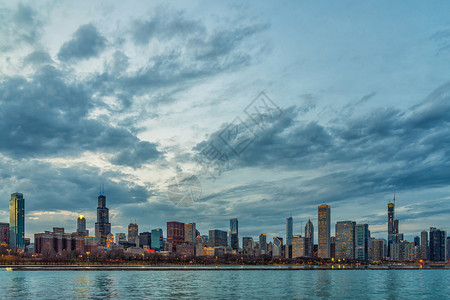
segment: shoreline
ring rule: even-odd
[[[144,265],[138,266],[110,266],[106,265],[102,266],[95,265],[89,266],[63,265],[59,266],[51,265],[43,265],[39,266],[33,265],[24,265],[20,266],[14,265],[8,266],[0,266],[0,271],[301,271],[346,270],[450,270],[450,266],[426,266],[422,267],[418,266],[393,266],[389,265],[385,266],[348,266],[342,265],[320,266],[246,266],[226,266],[222,265],[212,266],[148,266]]]

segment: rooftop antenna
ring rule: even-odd
[[[395,191],[394,194],[394,198],[393,200],[394,204],[394,208],[395,206]]]

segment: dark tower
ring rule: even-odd
[[[95,234],[97,241],[100,245],[106,245],[107,237],[111,230],[111,225],[109,222],[109,210],[106,206],[106,197],[104,194],[104,190],[102,186],[100,189],[100,194],[98,197],[97,218],[97,222],[95,224]]]
[[[398,229],[398,220],[396,223],[394,219],[395,215],[395,194],[394,196],[394,201],[393,203],[389,202],[388,205],[388,249],[387,256],[389,257],[391,256],[391,252],[393,241],[393,235],[397,233]]]

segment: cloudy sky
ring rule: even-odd
[[[59,225],[74,232],[78,214],[85,214],[90,230],[94,231],[99,184],[104,184],[113,232],[125,232],[130,220],[136,220],[141,232],[161,227],[165,230],[167,221],[195,222],[203,235],[213,228],[227,230],[230,218],[239,218],[240,236],[285,236],[285,217],[294,216],[294,234],[299,234],[309,217],[317,228],[317,206],[326,203],[332,206],[332,222],[347,220],[368,223],[373,236],[387,238],[387,204],[395,193],[400,229],[409,240],[431,226],[449,230],[450,200],[450,4],[444,1],[372,2],[350,1],[308,3],[300,1],[173,1],[168,4],[164,1],[63,1],[3,2],[0,7],[0,193],[0,221],[8,222],[8,200],[12,192],[23,192],[26,199],[26,237]],[[183,197],[187,195],[195,197],[193,205],[186,206]],[[185,184],[175,189],[174,178]],[[187,183],[183,178],[199,178]]]

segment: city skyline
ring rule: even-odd
[[[432,225],[417,233],[409,238],[399,231],[399,221],[395,216],[395,194],[393,201],[388,201],[386,214],[387,218],[385,235],[372,235],[370,229],[370,224],[363,224],[353,221],[331,221],[331,207],[325,203],[318,206],[318,219],[317,226],[318,230],[314,232],[314,226],[310,217],[304,227],[301,220],[299,231],[294,230],[294,221],[293,217],[286,218],[286,226],[283,234],[274,235],[272,239],[284,241],[287,245],[291,245],[293,236],[308,238],[305,242],[305,249],[311,250],[315,240],[317,241],[318,258],[330,258],[330,238],[339,240],[338,227],[342,224],[353,224],[353,242],[355,246],[353,257],[358,257],[357,243],[359,248],[364,247],[363,242],[367,246],[367,237],[385,240],[387,253],[391,253],[392,244],[402,241],[416,242],[416,238],[423,239],[423,232],[437,228]],[[109,234],[118,241],[117,236],[124,236],[129,243],[133,243],[140,238],[139,233],[149,233],[154,231],[158,232],[158,239],[164,237],[160,228],[146,228],[140,231],[136,222],[129,222],[127,233],[109,231],[111,227],[109,220],[109,210],[106,206],[106,197],[103,184],[101,185],[98,197],[97,217],[95,237],[100,245],[106,246]],[[180,241],[195,243],[195,233],[199,233],[195,223],[187,223],[173,220],[166,222],[167,228],[165,239],[176,246]],[[254,238],[264,236],[265,241],[268,233],[262,232],[254,236],[238,236],[238,218],[229,219],[230,225],[228,230],[214,229],[209,229],[200,234],[204,235],[213,231],[226,234],[225,244],[235,250],[239,249],[244,238]],[[21,220],[25,220],[24,211],[24,200],[23,193],[11,193],[10,206],[10,216],[21,214]],[[84,215],[79,215],[76,220],[74,232],[87,236],[89,235],[86,219]],[[13,209],[16,205],[11,206],[11,201],[16,200],[17,196],[21,202],[18,213]],[[358,226],[364,226],[365,230],[362,240],[357,241],[357,234],[361,235],[361,228],[358,234]],[[33,241],[34,235],[38,232],[32,232],[30,240]],[[322,246],[324,241],[328,241],[328,246]],[[443,227],[438,229],[446,232],[447,228]],[[65,228],[55,224],[54,228]],[[97,226],[103,229],[98,231]],[[21,224],[23,229],[26,224]],[[333,232],[332,228],[337,228]]]
[[[171,3],[113,2],[107,5],[86,2],[62,3],[26,1],[22,3],[4,2],[0,6],[4,14],[0,21],[0,143],[0,194],[4,200],[17,190],[26,196],[26,238],[33,232],[43,232],[55,226],[74,230],[76,217],[84,214],[91,236],[95,232],[97,183],[105,183],[112,233],[126,232],[131,217],[144,229],[163,228],[167,221],[177,220],[196,223],[201,233],[215,227],[228,231],[229,218],[239,219],[239,237],[259,235],[263,226],[269,242],[275,237],[285,237],[286,218],[292,215],[294,222],[293,234],[304,233],[301,224],[312,218],[317,243],[317,206],[324,202],[332,207],[331,235],[336,221],[348,220],[369,225],[374,236],[386,236],[386,203],[397,193],[396,219],[401,220],[400,230],[408,241],[431,226],[448,231],[450,162],[448,153],[450,110],[448,4],[441,1],[428,6],[416,0],[406,11],[404,3],[332,3],[285,3],[281,5],[267,1],[212,3],[175,1]],[[198,180],[193,201],[184,207],[168,196],[168,187],[179,174],[194,174]],[[195,160],[212,142],[227,154],[226,166],[212,180]],[[249,143],[237,150],[222,140],[228,124],[244,121],[251,130]],[[262,92],[277,117],[265,124],[254,123],[254,101]],[[8,202],[0,200],[0,223],[9,221]]]

